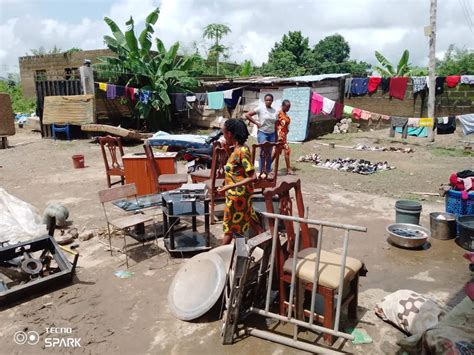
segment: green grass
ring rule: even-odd
[[[431,149],[432,154],[435,156],[439,156],[458,157],[468,157],[473,156],[474,158],[474,152],[461,149],[449,148],[442,148],[439,147]]]

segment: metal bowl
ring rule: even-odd
[[[386,229],[388,234],[387,240],[397,246],[405,248],[418,248],[425,244],[427,240],[430,236],[430,231],[427,229],[421,226],[413,224],[401,223],[397,223],[388,225]]]

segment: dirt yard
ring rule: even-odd
[[[221,346],[220,321],[213,318],[193,322],[183,322],[174,318],[168,309],[167,294],[170,283],[185,259],[173,258],[150,242],[144,246],[137,244],[131,250],[131,278],[121,279],[113,275],[116,270],[125,270],[124,255],[115,252],[113,258],[103,245],[107,240],[97,234],[106,227],[97,192],[106,187],[105,171],[99,145],[86,140],[56,141],[41,139],[40,135],[24,128],[8,140],[12,148],[0,151],[0,187],[43,211],[49,201],[61,201],[69,210],[73,228],[95,230],[95,237],[79,244],[80,257],[75,281],[71,285],[0,310],[0,354],[84,353],[89,354],[210,354],[293,354],[296,350],[252,337],[246,338],[231,346]],[[458,301],[461,290],[470,277],[467,263],[462,257],[464,251],[452,241],[431,240],[428,249],[415,251],[400,249],[389,245],[385,239],[385,227],[395,220],[394,203],[399,198],[418,198],[423,204],[421,224],[429,228],[429,212],[444,211],[444,201],[441,197],[417,195],[412,192],[437,192],[440,184],[448,182],[450,173],[473,167],[473,154],[464,151],[458,135],[438,136],[435,144],[428,144],[426,139],[410,138],[405,142],[386,138],[386,130],[344,135],[329,135],[315,141],[292,145],[292,162],[301,154],[318,153],[324,158],[347,157],[362,158],[372,161],[386,161],[396,169],[367,176],[315,168],[309,163],[295,163],[296,171],[301,178],[305,201],[311,218],[367,226],[368,233],[354,233],[349,244],[349,254],[364,261],[369,271],[360,281],[359,307],[357,327],[365,329],[373,339],[373,344],[355,346],[339,339],[334,346],[342,351],[360,354],[397,353],[396,341],[404,337],[401,332],[377,318],[373,311],[374,305],[386,295],[399,289],[410,289],[430,296],[449,309]],[[46,329],[51,327],[71,327],[73,332],[69,336],[80,338],[81,347],[71,348],[64,347],[47,349],[42,341],[35,345],[18,345],[12,340],[16,331],[37,331],[42,339],[47,337]],[[367,145],[409,147],[415,148],[415,153],[381,152],[362,152],[346,148],[331,148],[314,142],[349,146],[362,143]],[[86,169],[74,169],[71,158],[75,154],[85,154]],[[336,234],[324,247],[329,250],[341,250],[343,240]],[[215,224],[212,229],[216,244],[222,237],[221,224]],[[142,145],[124,147],[127,152],[142,151]],[[279,326],[278,330],[291,334],[292,328]],[[312,340],[316,334],[303,334]],[[114,245],[120,246],[122,241],[114,240]],[[343,320],[342,329],[350,324]]]

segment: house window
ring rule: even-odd
[[[35,73],[35,80],[38,81],[47,81],[46,70],[36,70]]]

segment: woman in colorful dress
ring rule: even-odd
[[[225,185],[217,190],[220,193],[225,193],[226,201],[224,212],[223,225],[224,236],[222,244],[228,244],[232,241],[233,233],[245,234],[251,227],[260,233],[259,220],[253,208],[251,198],[253,191],[253,183],[256,177],[254,173],[254,169],[251,159],[250,150],[245,144],[249,135],[248,129],[244,121],[237,119],[230,119],[225,122],[223,129],[223,133],[227,142],[227,147],[234,146],[234,150],[230,153],[229,158],[225,167]]]
[[[288,143],[287,136],[289,132],[289,127],[291,120],[287,113],[290,109],[291,105],[290,101],[285,99],[282,102],[281,108],[277,115],[276,129],[277,133],[277,139],[281,142],[286,164],[287,172],[288,175],[292,175],[293,172],[290,166],[290,157],[291,151]]]

